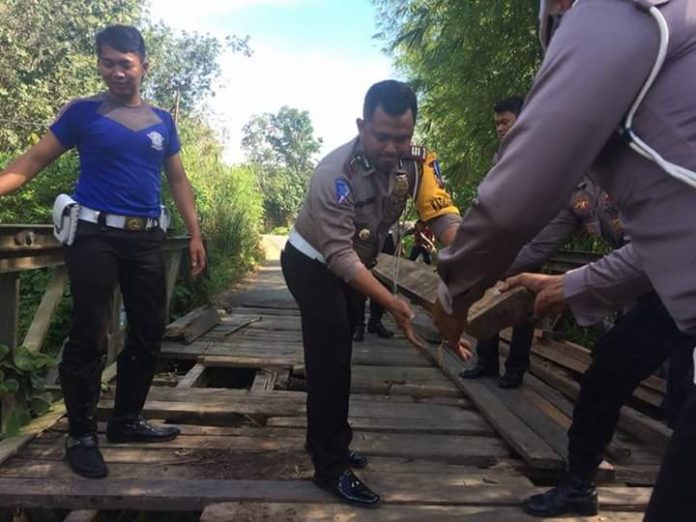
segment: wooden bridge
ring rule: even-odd
[[[277,238],[265,265],[224,299],[225,312],[202,308],[170,327],[163,349],[163,363],[145,407],[145,416],[158,422],[180,424],[183,435],[172,441],[156,445],[107,443],[100,423],[100,442],[109,470],[109,477],[95,481],[78,477],[69,470],[62,453],[67,427],[61,407],[28,425],[21,436],[0,442],[0,520],[94,521],[99,520],[253,521],[262,520],[301,521],[338,520],[397,521],[464,520],[498,522],[532,520],[519,509],[521,499],[548,486],[562,474],[572,397],[577,393],[576,375],[588,364],[589,355],[580,347],[560,352],[567,345],[545,339],[536,339],[532,371],[519,390],[500,390],[492,380],[462,381],[455,376],[462,367],[460,361],[434,343],[416,351],[399,335],[387,341],[370,335],[354,346],[350,420],[355,432],[352,448],[370,458],[368,468],[358,474],[385,499],[382,506],[372,511],[345,506],[311,484],[312,464],[303,449],[305,418],[304,368],[298,311],[284,284],[277,259]],[[641,521],[655,476],[668,430],[631,407],[621,414],[624,431],[616,435],[601,473],[601,516],[572,520]],[[664,384],[655,378],[640,388],[644,401],[655,400]],[[102,420],[109,415],[113,393],[109,387],[98,406]],[[428,318],[419,313],[422,334],[428,336]]]

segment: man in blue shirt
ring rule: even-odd
[[[174,122],[169,113],[149,105],[141,97],[141,84],[148,67],[143,37],[134,27],[116,25],[105,29],[95,38],[99,70],[108,88],[104,93],[70,102],[38,143],[8,165],[0,175],[0,196],[19,188],[70,148],[76,147],[80,160],[80,173],[73,199],[79,204],[77,232],[73,243],[64,249],[73,299],[72,323],[59,371],[70,427],[66,445],[67,460],[76,473],[91,478],[104,477],[108,472],[97,443],[96,411],[114,288],[120,285],[128,321],[128,334],[125,347],[118,357],[117,387],[113,413],[107,426],[107,437],[110,442],[154,442],[170,440],[180,434],[177,427],[154,427],[144,420],[141,413],[154,373],[165,324],[165,268],[161,245],[166,233],[160,225],[160,174],[164,167],[172,195],[191,236],[189,252],[194,276],[204,269],[206,261],[191,188],[179,154],[180,147]]]

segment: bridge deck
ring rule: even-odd
[[[508,521],[534,520],[518,508],[521,498],[542,488],[532,482],[557,477],[563,460],[559,447],[543,470],[528,465],[463,393],[429,358],[407,345],[401,336],[386,341],[368,334],[364,343],[355,345],[350,420],[355,432],[352,448],[370,457],[369,467],[358,474],[385,499],[380,509],[364,511],[340,504],[311,484],[311,462],[303,450],[305,418],[303,364],[299,318],[296,307],[284,285],[277,261],[270,261],[226,299],[231,310],[219,325],[190,344],[166,341],[162,352],[170,374],[160,373],[144,408],[147,418],[180,424],[184,433],[174,441],[156,445],[107,443],[100,422],[100,441],[110,472],[105,480],[84,480],[72,474],[62,456],[67,422],[61,418],[38,435],[10,448],[12,440],[0,444],[0,506],[48,510],[66,510],[50,520],[115,520],[113,511],[129,510],[148,512],[140,520],[201,520],[205,521],[278,520],[286,521],[327,520],[444,520]],[[651,490],[614,482],[601,489],[602,516],[580,520],[639,521]],[[634,469],[656,465],[659,457],[633,444]],[[510,392],[517,406],[533,407],[532,387]],[[106,418],[112,404],[112,391],[106,391],[100,405],[100,418]],[[30,510],[31,520],[49,520]],[[563,421],[557,419],[556,432],[564,432]],[[155,518],[154,512],[170,513],[162,518]],[[499,397],[496,387],[490,386],[492,396]]]

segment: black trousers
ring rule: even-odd
[[[646,513],[645,522],[693,522],[696,517],[696,390],[692,385],[691,394],[683,406],[676,429],[672,437],[662,464]]]
[[[681,333],[655,293],[651,293],[639,298],[634,309],[621,318],[610,331],[603,335],[597,343],[593,352],[593,361],[582,377],[580,393],[574,411],[572,423],[569,429],[569,472],[586,480],[592,480],[603,457],[604,447],[610,442],[615,430],[621,406],[626,402],[638,384],[650,375],[672,354],[677,354],[684,350],[691,350],[694,345],[694,338]]]
[[[508,356],[505,363],[507,371],[522,372],[526,371],[530,363],[530,352],[534,334],[535,323],[531,322],[530,323],[514,326]],[[487,368],[494,369],[497,373],[499,365],[499,336],[496,335],[490,338],[478,341],[476,348],[479,364]]]
[[[348,467],[347,459],[352,438],[352,430],[348,422],[348,414],[351,377],[352,332],[357,320],[357,300],[363,299],[359,293],[332,273],[323,263],[310,259],[288,243],[281,254],[281,266],[286,283],[300,310],[304,350],[307,391],[307,424],[306,447],[312,455],[316,476],[328,479],[334,478]]]
[[[98,397],[100,376],[107,348],[107,332],[112,313],[113,294],[116,284],[120,284],[128,325],[126,345],[118,357],[118,373],[114,417],[134,416],[140,414],[153,377],[164,331],[166,294],[164,258],[161,247],[165,235],[159,228],[135,232],[108,228],[86,222],[80,222],[75,243],[64,250],[73,300],[72,323],[68,339],[65,344],[60,370],[72,435],[84,435],[97,429],[90,411]]]
[[[422,255],[424,263],[431,265],[431,255],[428,249],[422,246],[414,245],[411,250],[409,257],[409,260],[413,261],[417,260],[418,257]]]
[[[369,323],[375,324],[380,323],[384,315],[385,310],[384,307],[374,300],[370,299],[370,316]],[[357,317],[356,325],[364,325],[365,321],[365,302],[367,301],[367,297],[358,295],[354,301],[356,307]],[[394,255],[396,251],[396,246],[393,237],[390,233],[386,238],[384,245],[381,252],[390,255]]]

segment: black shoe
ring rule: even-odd
[[[505,389],[512,389],[520,387],[523,381],[524,371],[520,370],[507,370],[504,375],[499,378],[498,383],[499,387]]]
[[[353,332],[353,341],[356,342],[363,342],[364,340],[365,328],[365,324],[361,324],[356,326]]]
[[[394,333],[386,328],[381,322],[368,322],[367,329],[368,333],[372,333],[377,335],[383,338],[393,338]]]
[[[66,440],[66,457],[71,468],[75,473],[88,478],[103,478],[108,474],[108,470],[98,447],[98,442],[96,434],[89,434],[82,436],[69,436]]]
[[[554,517],[569,514],[584,516],[593,516],[598,514],[599,506],[595,487],[592,482],[579,479],[578,477],[572,477],[559,485],[542,494],[533,495],[524,500],[522,504],[525,511],[529,514],[540,517]]]
[[[126,420],[109,420],[106,433],[108,441],[114,443],[137,442],[163,442],[172,440],[180,434],[180,428],[173,426],[167,426],[155,427],[148,423],[142,416],[134,417]]]
[[[314,476],[314,481],[317,486],[332,493],[342,501],[358,507],[372,508],[377,506],[381,500],[379,495],[370,490],[351,470],[344,470],[337,478],[331,479],[325,479]]]
[[[357,453],[358,452],[350,451],[348,455],[348,463],[351,468],[356,469],[362,469],[366,467],[368,463],[368,461],[366,457]]]
[[[484,377],[488,376],[497,377],[498,373],[497,369],[482,365],[478,363],[476,365],[470,368],[462,370],[459,374],[460,378],[465,379],[476,379],[480,377]]]

